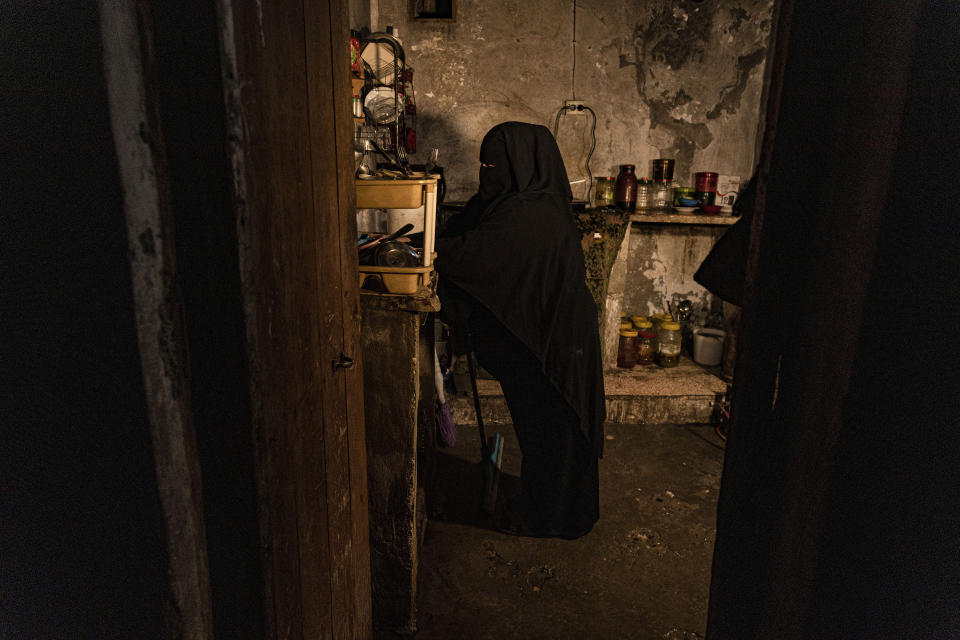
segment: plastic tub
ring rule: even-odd
[[[726,332],[722,330],[705,328],[699,328],[694,330],[693,335],[693,353],[694,361],[702,365],[709,366],[715,366],[720,364],[722,360],[723,348]]]

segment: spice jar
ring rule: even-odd
[[[631,164],[625,164],[620,166],[620,171],[616,183],[615,203],[618,208],[630,211],[634,211],[636,206],[637,198],[637,179],[634,171],[635,166]]]
[[[609,207],[614,205],[616,190],[616,177],[600,177],[596,179],[595,202],[595,207]]]
[[[654,335],[651,322],[645,320],[638,323],[637,352],[638,358],[637,363],[646,365],[654,363]]]
[[[661,323],[659,331],[657,335],[657,362],[662,367],[674,367],[678,365],[682,342],[681,325],[676,322],[671,321]]]
[[[617,367],[627,369],[632,368],[636,365],[638,356],[636,343],[638,332],[631,329],[622,329],[619,333],[619,340],[617,360]]]

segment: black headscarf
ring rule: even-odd
[[[542,126],[508,121],[489,130],[481,145],[480,189],[463,211],[437,239],[437,269],[441,277],[441,303],[446,307],[462,303],[452,291],[463,292],[487,309],[533,353],[542,365],[542,370],[577,413],[583,433],[598,452],[602,449],[602,426],[605,416],[602,367],[596,305],[586,285],[583,253],[570,204],[572,194],[560,152],[549,130]]]

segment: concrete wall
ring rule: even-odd
[[[663,227],[634,223],[631,229],[622,309],[632,314],[645,315],[667,311],[666,301],[676,302],[675,298],[691,300],[695,309],[710,310],[713,296],[693,280],[693,275],[716,241],[727,227],[694,226],[682,225]]]
[[[464,199],[476,191],[479,144],[486,130],[504,120],[519,120],[553,126],[556,114],[566,99],[581,99],[597,113],[596,148],[590,163],[593,175],[616,175],[620,163],[635,163],[641,175],[648,174],[650,161],[660,156],[677,158],[677,178],[689,184],[692,172],[710,170],[747,177],[752,174],[766,49],[771,26],[772,0],[708,0],[704,2],[651,0],[578,0],[576,15],[576,53],[574,70],[574,7],[571,1],[458,0],[456,22],[411,22],[409,0],[370,0],[370,23],[352,25],[384,31],[389,24],[399,29],[409,64],[414,68],[418,113],[418,161],[424,160],[426,148],[439,147],[449,187],[448,200]],[[572,180],[586,178],[585,159],[591,143],[589,115],[561,117],[557,136]],[[575,185],[575,195],[585,197],[585,185]]]

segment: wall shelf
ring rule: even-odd
[[[630,217],[632,223],[651,224],[672,224],[695,225],[730,226],[740,219],[739,216],[725,215],[691,214],[667,213],[633,213]]]

